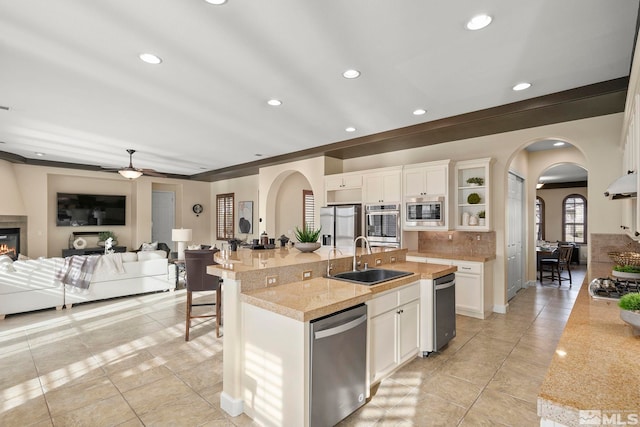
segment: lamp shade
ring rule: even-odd
[[[144,174],[141,171],[130,168],[124,168],[118,171],[123,177],[124,177],[128,179],[136,179],[142,175]]]
[[[192,237],[192,230],[190,229],[184,229],[180,228],[182,229],[172,229],[172,240],[176,242],[186,242],[191,241]]]

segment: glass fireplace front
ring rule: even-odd
[[[20,247],[20,228],[5,228],[0,230],[0,255],[9,255],[13,260],[17,259]]]

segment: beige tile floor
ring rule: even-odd
[[[190,342],[184,342],[184,315],[185,295],[183,291],[153,294],[74,306],[71,310],[50,310],[10,316],[0,322],[0,426],[245,426],[254,424],[247,416],[229,417],[218,407],[222,385],[222,339],[216,339],[211,322],[204,322],[192,329]],[[442,352],[414,360],[377,386],[370,402],[340,424],[346,426],[501,426],[537,426],[536,396],[584,275],[577,272],[573,288],[540,285],[522,290],[510,303],[510,312],[505,315],[494,314],[487,321],[458,316],[457,337]]]

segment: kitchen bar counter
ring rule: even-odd
[[[300,321],[309,321],[341,310],[369,300],[374,295],[401,286],[409,284],[421,279],[430,279],[437,278],[456,271],[456,267],[441,265],[406,262],[382,265],[381,268],[413,272],[413,275],[392,280],[371,286],[357,284],[323,277],[271,287],[251,290],[242,292],[241,300],[245,302]]]
[[[464,261],[482,262],[486,262],[497,259],[495,254],[489,255],[475,255],[467,253],[455,253],[433,252],[414,251],[410,251],[406,253],[409,256],[432,258],[448,259]]]
[[[565,425],[563,426],[580,426],[579,410],[600,410],[603,415],[619,417],[621,421],[625,421],[627,416],[640,417],[640,338],[634,337],[630,327],[619,318],[620,309],[615,301],[600,300],[591,298],[588,292],[588,285],[593,278],[610,276],[612,263],[591,263],[561,338],[538,396],[538,415],[542,417],[541,426]]]

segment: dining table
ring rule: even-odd
[[[553,246],[536,246],[536,252],[537,270],[539,273],[539,279],[542,283],[542,267],[541,260],[547,258],[553,258],[554,252],[557,248]]]

